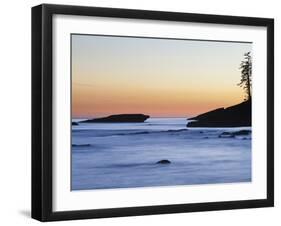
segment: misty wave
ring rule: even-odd
[[[117,136],[122,136],[139,135],[153,134],[166,133],[176,133],[185,132],[189,130],[187,129],[171,129],[171,130],[153,131],[136,131],[128,130],[128,132],[126,132],[127,130],[120,131],[117,133],[112,133],[112,131],[111,131],[108,133],[107,134],[105,130],[104,133],[99,133],[101,134],[95,133],[95,130],[77,130],[73,131],[76,133],[83,132],[87,133],[92,132],[95,136],[96,137],[100,137]]]
[[[85,123],[72,128],[72,170],[72,179],[71,190],[122,188],[200,184],[213,183],[251,182],[251,133],[247,132],[248,135],[237,135],[252,129],[248,127],[222,128],[186,128],[186,118],[150,118],[147,123],[133,123],[117,124],[103,123],[97,124]],[[170,164],[158,164],[163,160],[167,160]],[[220,134],[225,136],[220,139]]]
[[[149,134],[164,133],[175,133],[188,131],[188,129],[179,129],[177,130],[171,130],[155,131],[145,131],[135,132],[127,133],[123,133],[113,134],[116,135],[120,136],[127,135],[138,135]]]

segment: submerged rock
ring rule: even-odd
[[[234,138],[236,136],[250,135],[251,134],[251,130],[239,130],[241,131],[228,132],[224,132],[219,135],[219,138]]]
[[[236,136],[232,133],[228,132],[224,132],[220,134],[219,137],[220,138],[233,138]]]
[[[242,130],[238,131],[232,132],[233,135],[250,135],[251,134],[251,130]]]
[[[179,132],[188,131],[188,129],[171,129],[169,130],[165,131],[167,132]]]
[[[73,147],[88,147],[92,145],[89,144],[72,144]]]
[[[111,115],[107,117],[90,119],[81,122],[84,123],[121,123],[134,123],[143,122],[150,117],[150,116],[142,114],[121,114],[117,115]]]
[[[155,164],[170,164],[172,162],[168,161],[170,160],[164,159],[159,161]]]
[[[76,126],[79,125],[77,122],[72,122],[72,125]]]

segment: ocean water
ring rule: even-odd
[[[251,127],[221,128],[187,128],[186,125],[188,121],[184,118],[151,118],[142,123],[82,123],[77,126],[72,126],[72,173],[71,190],[123,188],[186,185],[224,183],[251,182],[251,135],[238,136],[226,138],[220,138],[219,135],[223,132],[230,131],[238,131],[244,129],[251,130]],[[159,160],[167,159],[172,163],[168,164],[156,164]]]

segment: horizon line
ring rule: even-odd
[[[150,118],[185,118],[194,117],[192,116],[188,116],[184,115],[186,116],[149,116],[148,120]],[[111,115],[106,115],[108,116],[94,117],[70,117],[73,119],[87,119],[100,118],[107,117]],[[115,115],[119,115],[117,114],[112,114]]]

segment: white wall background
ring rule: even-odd
[[[1,108],[0,113],[0,189],[0,225],[38,225],[38,222],[30,218],[30,201],[31,135],[31,63],[31,6],[42,3],[42,1],[31,0],[23,1],[18,0],[1,2],[1,16],[0,55],[0,104]],[[280,76],[281,68],[278,63],[281,59],[281,26],[280,2],[276,0],[259,1],[255,0],[233,0],[229,1],[221,0],[204,1],[200,0],[138,0],[79,0],[60,0],[56,1],[46,1],[45,3],[111,7],[144,9],[151,10],[178,11],[184,12],[218,14],[275,18],[275,115],[275,140],[275,167],[276,195],[275,208],[269,208],[207,212],[161,215],[105,219],[61,222],[51,223],[58,225],[123,225],[200,225],[226,225],[230,226],[245,225],[263,225],[270,224],[275,225],[280,220],[281,206],[281,179],[280,175],[281,169],[280,155],[281,141],[281,107],[280,102],[281,90],[278,86],[281,82]]]

